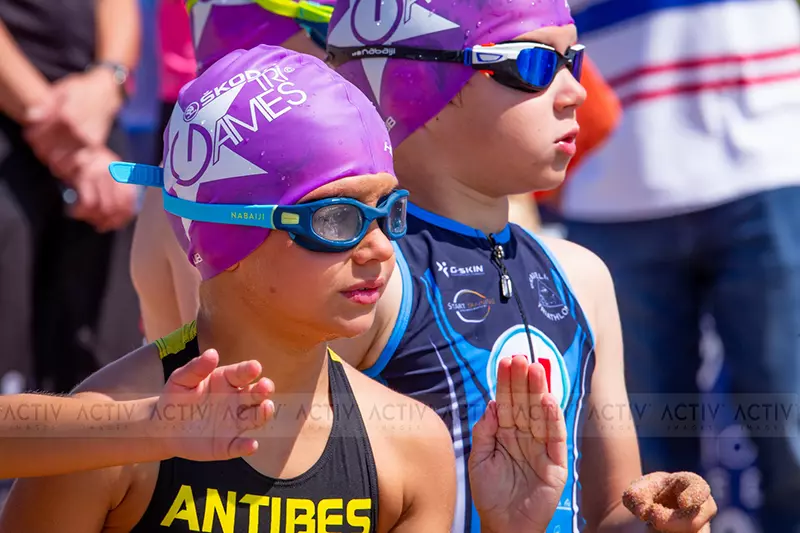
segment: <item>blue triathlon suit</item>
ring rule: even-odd
[[[394,390],[417,399],[435,409],[449,427],[454,444],[459,488],[453,532],[478,533],[480,529],[478,514],[472,503],[467,464],[471,446],[471,431],[495,393],[498,363],[501,358],[533,352],[545,368],[551,392],[559,399],[565,414],[569,453],[569,478],[547,533],[580,532],[585,525],[578,507],[580,492],[578,469],[580,456],[576,441],[593,370],[594,339],[589,325],[556,259],[534,235],[513,223],[492,236],[408,204],[408,235],[395,243],[398,272],[402,277],[402,303],[395,328],[378,361],[364,372]]]

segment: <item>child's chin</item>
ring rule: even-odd
[[[348,318],[337,322],[337,336],[341,338],[352,338],[360,336],[370,330],[374,322],[375,314],[373,310],[361,316]]]

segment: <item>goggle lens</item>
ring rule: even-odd
[[[546,87],[553,81],[561,62],[558,54],[554,51],[539,47],[535,47],[520,51],[516,61],[517,68],[520,76],[526,83],[538,87]],[[580,81],[583,57],[583,49],[570,51],[571,71],[576,80]]]
[[[333,242],[347,242],[356,238],[360,233],[362,229],[364,217],[360,209],[352,205],[330,205],[317,210],[312,217],[312,228],[315,234],[321,238]]]
[[[403,197],[394,203],[387,219],[387,230],[391,235],[396,236],[402,235],[406,230],[407,218],[406,220],[407,210],[407,198]]]
[[[555,52],[541,48],[531,48],[520,51],[516,61],[519,74],[524,81],[535,86],[547,86],[552,80],[556,72],[558,65],[558,57]]]
[[[574,53],[572,60],[572,73],[576,80],[580,83],[582,71],[582,67],[584,56],[584,50],[579,50]]]
[[[313,232],[322,239],[335,243],[347,243],[357,238],[362,232],[366,221],[363,211],[354,205],[346,204],[324,206],[313,213],[311,224]],[[401,197],[393,202],[385,219],[381,221],[381,225],[390,237],[399,238],[406,232],[407,198]],[[384,201],[379,207],[386,206]]]

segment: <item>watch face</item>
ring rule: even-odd
[[[115,83],[119,85],[124,85],[127,80],[128,74],[128,70],[123,66],[115,63],[109,62],[101,62],[97,64],[96,63],[96,67],[108,69],[112,71]]]

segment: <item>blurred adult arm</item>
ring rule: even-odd
[[[138,65],[141,43],[141,18],[138,0],[95,0],[96,35],[97,39],[94,66],[81,76],[80,80],[65,78],[64,85],[70,84],[66,89],[71,97],[81,97],[81,91],[91,90],[97,98],[92,102],[86,102],[85,97],[67,100],[79,110],[81,101],[88,104],[85,115],[88,123],[82,137],[89,145],[96,146],[106,142],[110,129],[124,103],[124,91],[117,77],[118,73],[110,66],[116,65],[130,72]],[[75,80],[85,82],[71,84]]]
[[[46,104],[50,97],[51,89],[48,81],[25,56],[1,19],[0,21],[0,85],[0,111],[18,123],[23,123],[29,110]]]
[[[139,4],[137,0],[96,0],[97,41],[96,62],[115,62],[131,70],[135,68],[139,60],[141,41],[141,20]]]
[[[120,75],[131,71],[138,63],[141,38],[140,14],[137,0],[95,0],[96,38],[95,62],[86,71],[73,73],[64,77],[53,84],[56,101],[55,113],[45,113],[38,109],[34,109],[32,121],[26,131],[26,138],[36,154],[59,178],[68,179],[83,165],[88,163],[87,151],[105,146],[111,128],[124,102],[124,93]]]

